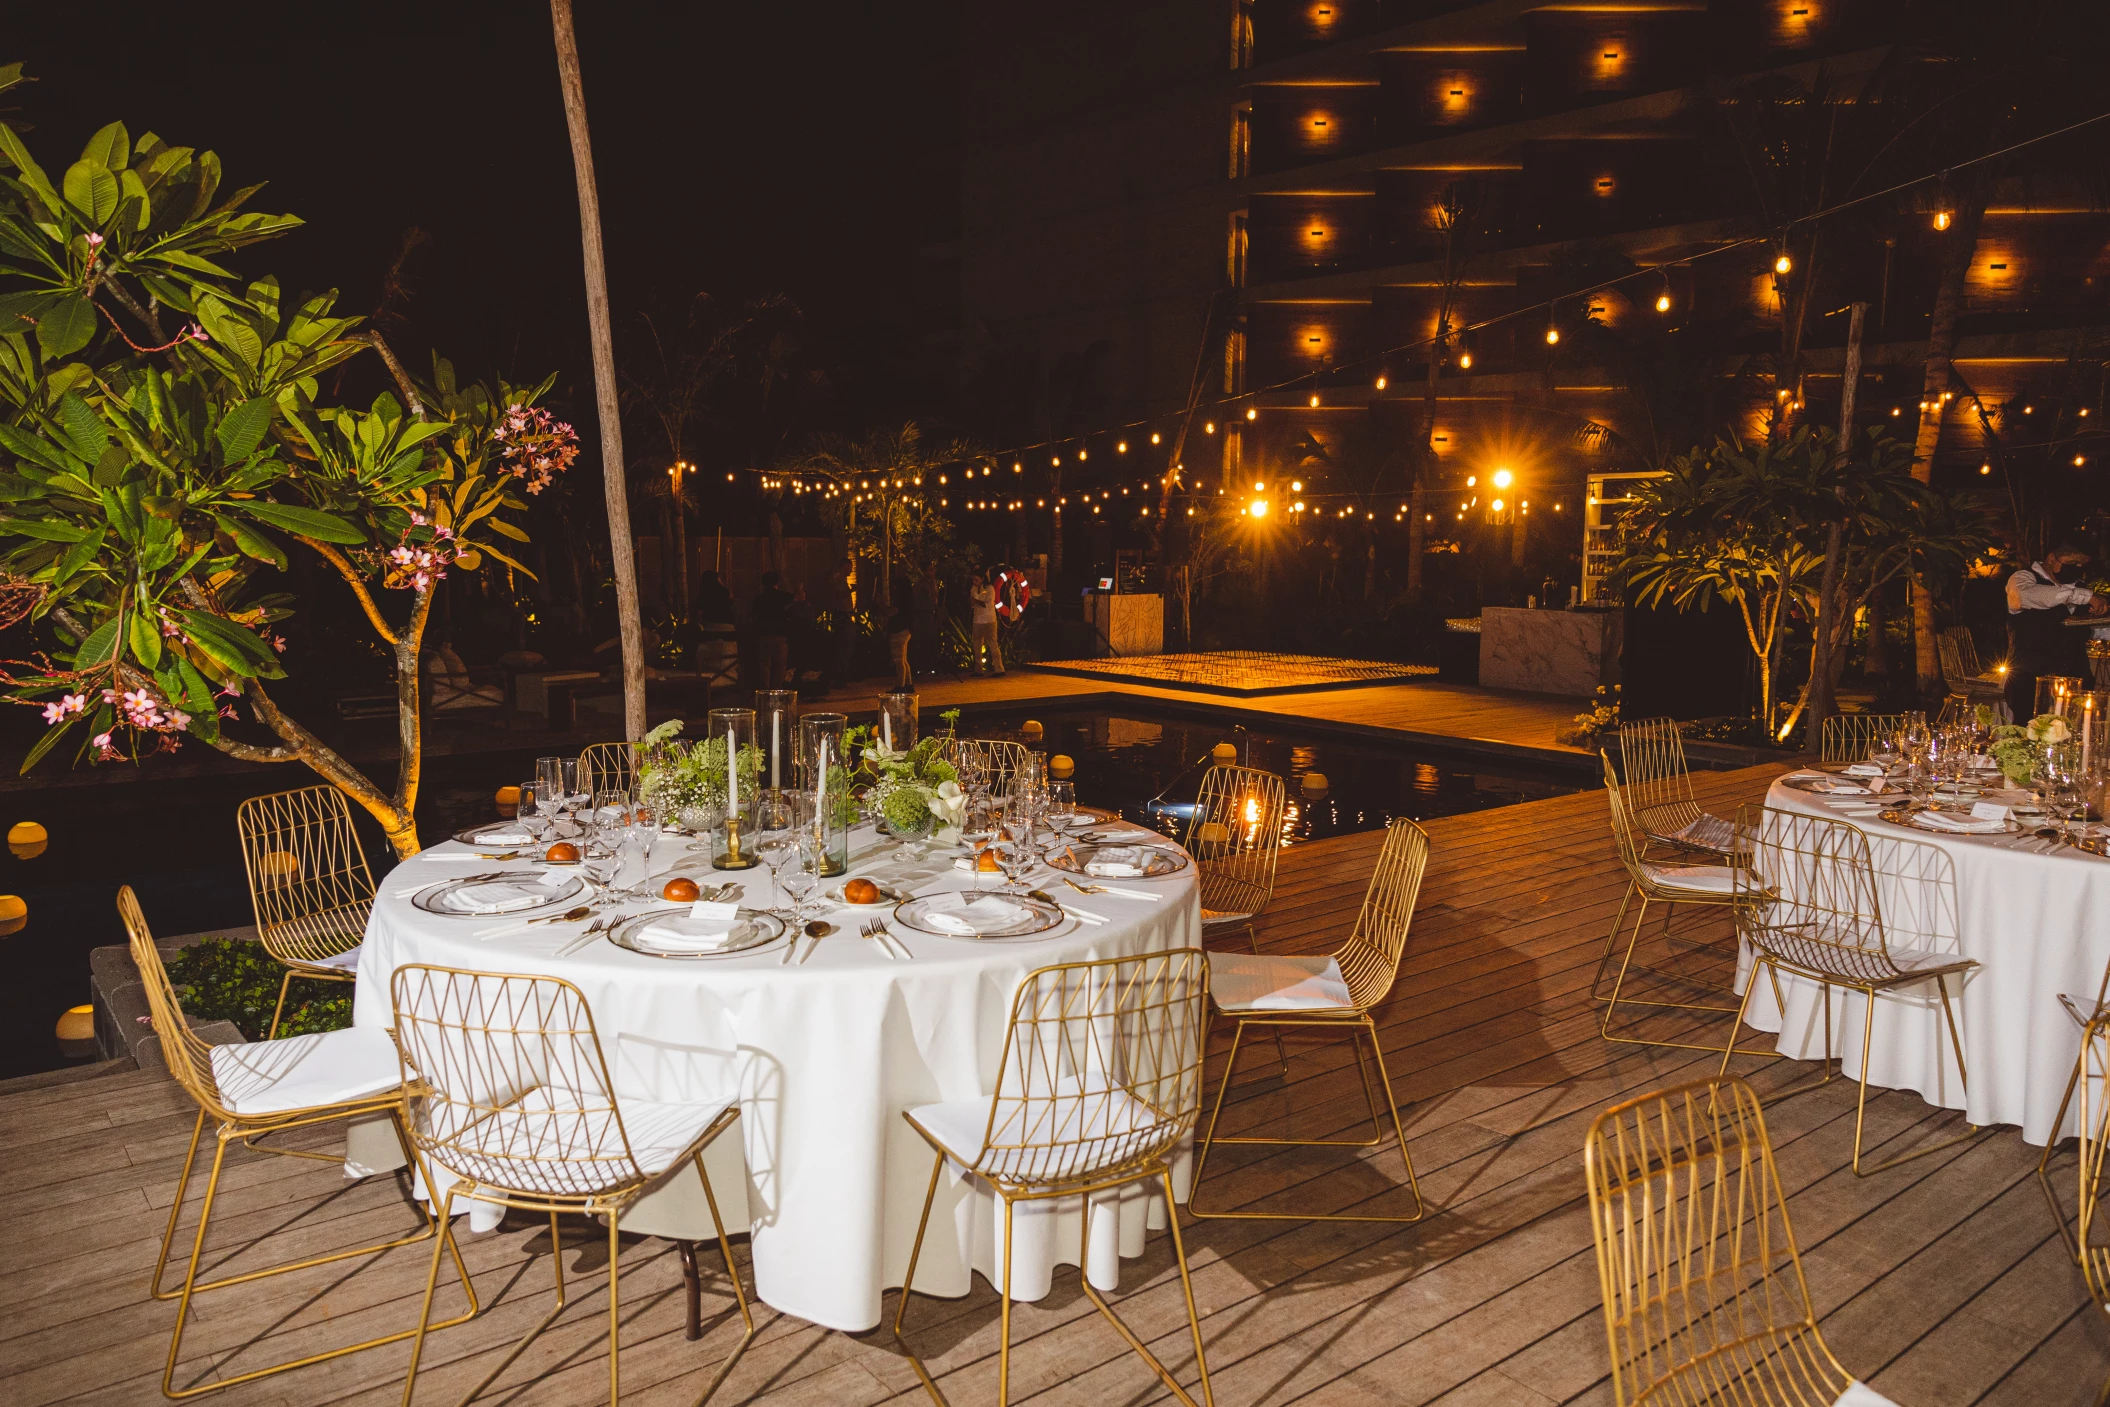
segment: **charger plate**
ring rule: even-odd
[[[417,892],[412,901],[419,910],[440,916],[459,918],[509,918],[569,907],[589,890],[586,882],[579,875],[564,875],[562,884],[547,887],[549,897],[543,901],[496,909],[469,907],[458,897],[463,890],[503,882],[527,883],[538,880],[543,871],[513,871],[503,881],[465,877],[440,882]]]
[[[783,920],[775,915],[743,908],[738,911],[731,936],[724,946],[707,950],[685,951],[662,949],[639,937],[647,927],[679,911],[666,910],[645,912],[619,920],[606,935],[615,946],[650,957],[674,960],[710,959],[737,955],[765,947],[783,936],[786,930]]]

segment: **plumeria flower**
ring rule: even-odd
[[[85,241],[91,250],[99,248],[105,241],[101,233],[91,232],[85,236]]]
[[[83,711],[87,700],[85,694],[65,694],[55,703],[46,705],[43,711],[47,724],[56,724],[69,716]]]

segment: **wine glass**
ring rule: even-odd
[[[756,822],[755,855],[770,869],[772,876],[772,908],[777,908],[778,872],[785,859],[796,850],[797,838],[793,833],[797,818],[792,794],[779,791],[765,792],[757,803]]]
[[[1028,887],[1024,879],[1035,867],[1037,862],[1029,843],[1015,839],[995,842],[993,848],[999,865],[1006,878],[1005,891],[1013,893],[1025,893]]]
[[[596,890],[589,906],[594,909],[604,908],[618,902],[612,883],[620,865],[620,852],[595,835],[588,837],[581,849],[581,871]]]
[[[792,840],[791,849],[781,862],[783,867],[775,871],[775,881],[792,901],[791,929],[794,944],[803,925],[806,901],[819,883],[820,852],[809,836],[798,836]]]
[[[516,811],[516,819],[532,842],[540,846],[550,829],[550,817],[543,801],[544,792],[538,780],[519,785],[519,801]]]
[[[1056,780],[1048,783],[1046,797],[1046,816],[1051,828],[1059,833],[1066,833],[1069,824],[1076,815],[1076,798],[1074,781]]]

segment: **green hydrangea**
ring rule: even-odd
[[[880,810],[889,827],[897,833],[919,831],[933,820],[927,802],[921,791],[912,787],[898,787],[887,790],[880,802]]]

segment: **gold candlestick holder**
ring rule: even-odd
[[[736,811],[728,814],[723,827],[724,848],[712,858],[712,868],[718,870],[743,870],[751,868],[757,863],[754,857],[744,850],[742,844],[742,828],[740,814]]]

